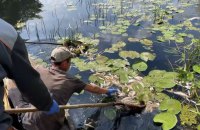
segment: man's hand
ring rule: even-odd
[[[56,101],[54,99],[52,105],[50,109],[47,113],[47,115],[49,115],[57,113],[60,111],[59,108],[59,107]]]
[[[106,94],[109,96],[113,96],[111,95],[118,93],[119,90],[114,88],[110,88],[108,89]]]

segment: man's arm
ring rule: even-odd
[[[92,93],[101,94],[105,94],[109,91],[107,90],[109,89],[101,88],[98,86],[94,84],[87,84],[85,88],[83,89],[85,90]]]

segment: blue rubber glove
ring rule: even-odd
[[[118,93],[118,89],[113,88],[109,88],[106,94],[109,96],[113,96],[111,95]]]
[[[60,111],[59,108],[59,107],[56,101],[54,99],[53,102],[52,107],[51,105],[49,112],[48,110],[47,115],[52,115],[50,114],[58,113]]]

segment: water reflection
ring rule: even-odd
[[[200,14],[200,0],[198,2],[198,11]]]
[[[0,17],[7,21],[13,25],[15,25],[19,22],[25,22],[30,19],[33,18],[39,18],[41,17],[37,14],[42,11],[41,10],[42,4],[38,1],[40,0],[2,0],[4,1],[0,1]]]

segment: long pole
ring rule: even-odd
[[[25,41],[25,43],[30,44],[44,44],[57,45],[62,45],[64,44],[60,44],[55,42],[31,42]]]
[[[139,105],[129,104],[118,102],[112,102],[108,103],[100,103],[88,104],[84,104],[68,105],[59,105],[59,108],[62,109],[72,109],[81,108],[85,108],[90,107],[88,108],[101,107],[113,106],[118,105],[124,105],[134,109],[144,109],[145,107],[145,105]],[[11,114],[14,113],[20,113],[33,112],[40,111],[36,108],[32,107],[33,108],[17,108],[7,109],[5,110],[6,112]]]

